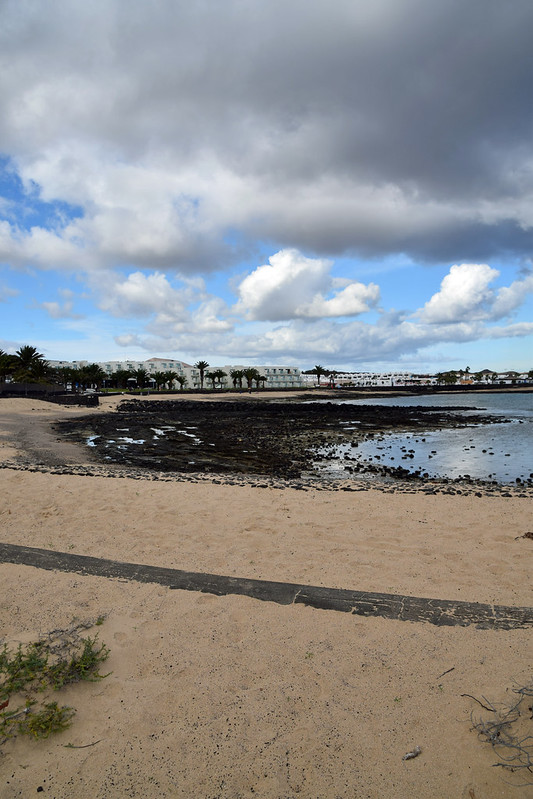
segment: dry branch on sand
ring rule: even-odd
[[[498,762],[494,763],[494,767],[501,767],[511,772],[527,772],[533,775],[533,726],[531,722],[533,718],[533,681],[529,685],[511,689],[518,698],[510,705],[497,706],[484,697],[482,702],[474,697],[471,697],[486,710],[490,711],[492,716],[487,719],[475,719],[472,712],[471,717],[473,727],[481,740],[492,745],[498,758]],[[533,785],[533,781],[528,780],[521,785]]]

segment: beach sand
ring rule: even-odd
[[[264,602],[240,596],[217,596],[119,580],[4,564],[0,564],[0,639],[12,648],[79,620],[106,618],[95,630],[111,651],[103,670],[112,672],[104,681],[74,685],[53,697],[78,709],[71,728],[46,740],[11,739],[0,748],[0,797],[27,797],[38,792],[53,799],[127,797],[311,799],[412,799],[531,797],[533,775],[493,768],[497,754],[472,728],[472,720],[491,716],[465,694],[505,704],[517,699],[512,689],[531,683],[533,654],[530,629],[499,630],[438,626]],[[532,606],[531,579],[533,541],[522,536],[533,529],[530,497],[387,493],[375,488],[354,492],[263,488],[202,482],[166,482],[46,473],[0,468],[0,542],[193,571],[366,591],[516,606]],[[65,408],[30,399],[0,399],[0,466],[37,446],[65,462],[78,463],[88,456],[72,444],[57,442],[46,422],[79,414],[111,411],[121,397],[104,400],[98,409]],[[416,745],[423,750],[416,759],[401,760]]]

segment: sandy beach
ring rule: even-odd
[[[70,729],[42,741],[19,737],[0,746],[0,797],[8,799],[40,794],[55,799],[125,797],[312,799],[411,799],[531,797],[533,774],[492,767],[499,760],[493,748],[480,740],[471,722],[489,715],[471,696],[508,706],[516,697],[512,690],[533,682],[531,629],[478,629],[475,625],[447,627],[264,602],[242,596],[219,596],[149,584],[1,563],[0,640],[11,648],[78,621],[105,619],[95,630],[110,649],[106,679],[65,688],[56,698],[78,709]],[[263,488],[203,481],[159,482],[9,468],[23,455],[46,452],[53,463],[83,463],[89,454],[70,442],[59,441],[48,423],[88,412],[29,399],[0,399],[0,542],[120,561],[238,577],[515,607],[532,606],[531,575],[533,554],[531,496],[425,494],[421,491],[387,493],[376,487],[357,492]],[[113,396],[89,412],[109,413],[122,398]],[[419,745],[422,753],[414,759],[401,759]]]

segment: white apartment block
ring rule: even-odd
[[[415,375],[411,373],[404,372],[371,373],[369,372],[336,372],[329,376],[321,376],[320,381],[320,386],[326,386],[331,385],[335,386],[360,387],[383,387],[415,385],[431,385],[436,382],[434,377],[428,376]],[[317,376],[312,374],[301,376],[305,382],[306,386],[317,386]]]
[[[303,377],[299,368],[286,366],[255,366],[260,375],[266,378],[264,384],[266,388],[298,388],[304,386]],[[231,371],[242,371],[250,367],[239,365],[227,365],[220,368],[228,375],[224,382],[226,386],[233,387],[233,382],[231,375]],[[246,379],[243,379],[243,387],[247,387]],[[208,368],[207,372],[215,370]]]
[[[160,358],[154,357],[144,361],[131,360],[102,362],[97,363],[109,377],[117,371],[124,370],[136,371],[142,369],[146,371],[149,381],[155,372],[167,372],[171,371],[186,378],[185,387],[191,389],[201,389],[200,371],[196,367],[181,361],[168,358]],[[299,388],[304,386],[300,369],[292,366],[255,366],[260,375],[265,378],[264,384],[266,388]],[[211,383],[207,377],[208,373],[220,370],[226,373],[226,377],[222,379],[221,383],[217,382],[217,387],[224,388],[233,388],[232,371],[242,371],[251,367],[240,365],[229,365],[219,366],[209,365],[204,372],[204,387],[210,387]],[[90,361],[50,361],[50,365],[56,368],[80,368],[89,365]],[[243,378],[243,388],[247,388],[247,380]]]

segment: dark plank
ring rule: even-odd
[[[406,621],[426,622],[439,626],[463,626],[474,625],[483,629],[515,629],[533,626],[533,607],[494,606],[486,604],[340,589],[199,573],[140,564],[127,563],[106,559],[10,544],[0,543],[0,562],[30,566],[42,569],[160,584],[169,588],[223,595],[241,595],[264,601],[271,601],[281,604],[302,604],[319,609],[340,611],[363,616],[376,616]]]

